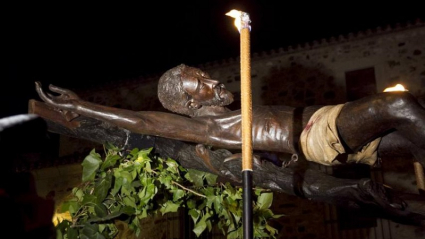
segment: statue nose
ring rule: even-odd
[[[216,80],[210,79],[205,79],[205,80],[204,82],[209,85],[213,88],[218,87],[216,86],[220,85],[220,82]]]

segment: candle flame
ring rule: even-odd
[[[234,24],[238,30],[239,32],[241,28],[241,18],[242,12],[238,10],[232,9],[234,10],[232,10],[225,14],[225,15],[229,16],[233,18],[235,18],[234,23]]]
[[[237,10],[234,9],[225,14],[225,15],[235,18],[234,23],[234,24],[238,30],[240,32],[242,28],[249,28],[249,31],[251,28],[249,24],[250,22],[249,16],[247,13]]]
[[[382,92],[387,92],[402,91],[408,91],[407,88],[406,90],[402,84],[397,84],[393,87],[389,87],[383,90],[385,91]]]

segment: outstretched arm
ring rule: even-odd
[[[82,100],[72,91],[51,85],[48,87],[51,91],[60,94],[56,96],[44,92],[40,82],[36,82],[36,90],[40,97],[44,102],[52,107],[65,111],[69,111],[77,114],[107,122],[139,134],[152,135],[192,142],[209,144],[210,142],[208,131],[207,120],[203,119],[193,119],[174,114],[161,112],[155,112],[149,111],[139,112],[111,107],[101,105]]]
[[[82,100],[72,91],[51,85],[48,87],[51,91],[60,94],[56,96],[43,92],[40,82],[36,82],[36,90],[40,97],[45,103],[54,108],[92,118],[102,121],[107,122],[135,133],[146,135],[158,136],[177,140],[186,141],[219,147],[236,149],[241,147],[240,128],[236,126],[240,123],[240,113],[236,112],[223,113],[221,116],[210,116],[190,118],[176,114],[162,112],[148,111],[139,112],[100,105]],[[230,126],[233,130],[229,131]]]

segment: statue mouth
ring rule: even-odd
[[[226,105],[231,103],[233,100],[233,94],[227,90],[223,84],[220,84],[215,87],[215,97],[222,105]]]
[[[218,84],[215,88],[215,97],[221,102],[223,102],[227,96],[227,91],[224,86],[223,84]]]

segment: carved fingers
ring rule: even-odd
[[[54,104],[54,103],[51,98],[51,95],[46,94],[42,89],[41,84],[42,83],[37,81],[35,82],[36,90],[36,91],[40,97],[43,101],[49,104]]]
[[[73,91],[56,86],[55,86],[51,84],[49,85],[49,89],[53,92],[60,94],[59,96],[56,96],[56,98],[65,99],[79,99],[79,96],[75,93]]]
[[[60,94],[56,96],[49,93],[43,91],[41,83],[39,81],[35,82],[36,90],[41,99],[47,104],[54,107],[58,111],[62,113],[66,120],[70,121],[75,118],[80,116],[74,112],[71,112],[75,107],[73,103],[74,101],[79,99],[78,95],[73,92],[69,90],[52,85],[49,85],[49,88],[52,92]]]

